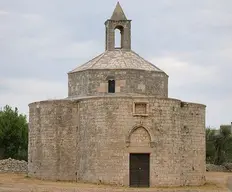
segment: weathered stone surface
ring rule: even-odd
[[[73,102],[65,100],[61,100],[57,101],[50,101],[34,103],[34,104],[30,106],[30,117],[29,124],[30,124],[29,133],[28,165],[28,167],[30,176],[35,176],[39,178],[57,180],[76,180],[76,174],[78,167],[77,157],[79,156],[79,152],[76,150],[78,145],[77,141],[78,137],[77,133],[78,129],[78,105]]]
[[[130,20],[117,21],[107,20],[106,25],[106,52],[93,60],[69,73],[68,98],[61,100],[36,102],[29,105],[30,110],[29,121],[29,175],[43,179],[85,181],[94,183],[113,184],[128,186],[130,177],[129,158],[131,153],[150,153],[150,186],[172,186],[203,185],[205,181],[205,106],[200,104],[188,103],[175,99],[168,99],[168,77],[166,73],[157,68],[133,52],[130,48]],[[120,28],[122,36],[122,46],[120,50],[114,47],[114,28]],[[114,91],[108,92],[108,81],[115,83]]]
[[[113,70],[109,70],[104,69],[100,70],[89,70],[81,71],[73,73],[69,73],[68,78],[69,79],[68,86],[68,96],[71,98],[83,97],[88,96],[99,96],[108,94],[108,79],[114,78],[116,82],[117,94],[124,94],[141,95],[154,96],[158,97],[167,98],[168,96],[168,77],[164,72],[147,71],[134,69],[128,70],[129,69]]]
[[[27,162],[22,160],[22,161],[9,158],[10,159],[6,159],[0,160],[0,173],[8,173],[6,172],[15,173],[26,173],[27,171]]]
[[[225,166],[221,165],[207,164],[206,167],[206,171],[213,172],[227,172],[228,170],[229,169]]]
[[[103,97],[88,98],[71,101],[67,100],[49,101],[41,102],[30,104],[29,159],[29,175],[44,178],[55,180],[79,180],[97,183],[97,182],[124,185],[129,185],[129,153],[134,152],[151,153],[150,175],[151,179],[151,186],[161,186],[198,185],[204,183],[205,161],[205,151],[204,128],[205,120],[204,116],[205,112],[205,106],[197,104],[187,104],[183,106],[179,100],[169,99],[160,99],[155,97],[109,96],[110,97],[102,96]],[[136,102],[140,103],[143,102],[148,103],[149,107],[146,117],[136,116],[133,115],[133,106]],[[130,132],[129,141],[129,147],[125,139]],[[155,142],[154,147],[149,146],[148,142]],[[131,132],[134,127],[138,128]]]

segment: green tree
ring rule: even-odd
[[[28,136],[28,124],[25,115],[19,114],[19,113],[17,108],[13,109],[9,106],[7,105],[2,109],[0,111],[0,148],[2,149],[3,153],[3,158],[9,158],[9,157],[17,159],[22,159],[27,160],[27,156]]]
[[[217,130],[216,129],[206,128],[206,162],[208,163],[212,163],[210,164],[214,163],[215,155],[216,151],[215,144],[215,135]]]
[[[232,153],[232,149],[231,144],[232,146],[232,139],[230,127],[221,127],[220,130],[220,134],[216,135],[215,138],[214,143],[216,151],[215,152],[215,157],[214,164],[220,165],[226,162],[230,162],[231,161]]]

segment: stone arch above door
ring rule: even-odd
[[[150,148],[151,147],[153,148],[155,144],[154,137],[153,133],[152,132],[149,128],[145,128],[144,126],[140,125],[133,127],[128,133],[126,137],[126,146],[129,147],[135,143],[137,139],[137,142],[138,146],[146,146],[144,145],[148,144]]]

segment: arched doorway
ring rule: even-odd
[[[141,126],[139,126],[134,128],[130,131],[128,136],[127,141],[129,144],[129,148],[133,149],[133,152],[130,152],[129,157],[129,186],[132,187],[149,187],[150,185],[150,153],[147,151],[151,150],[151,136],[147,129]]]

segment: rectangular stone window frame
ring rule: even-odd
[[[140,116],[147,117],[149,114],[148,115],[149,111],[149,106],[148,102],[142,101],[136,101],[134,102],[133,103],[133,116]],[[136,104],[145,104],[146,106],[146,113],[144,114],[136,114],[136,109],[135,108]]]

